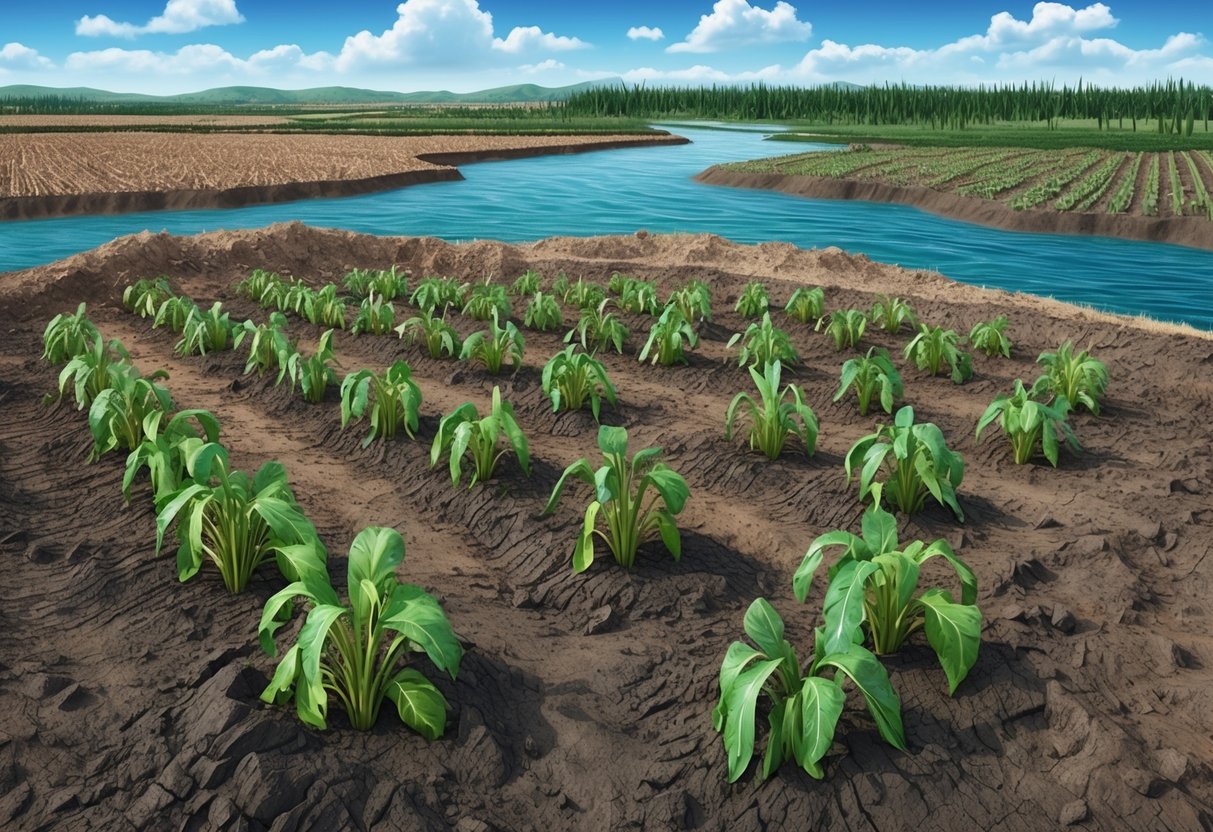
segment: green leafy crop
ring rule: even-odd
[[[702,281],[693,279],[684,286],[672,292],[667,302],[667,306],[672,304],[677,306],[687,320],[693,323],[711,319],[711,291],[707,284]]]
[[[355,269],[346,274],[343,281],[346,288],[355,298],[364,299],[376,295],[386,301],[393,301],[408,294],[407,275],[400,273],[394,264],[389,270],[377,270]]]
[[[819,319],[815,327],[815,331],[820,330],[825,323],[825,333],[832,339],[836,352],[857,346],[865,331],[868,320],[865,314],[861,310],[850,309],[835,311]]]
[[[912,360],[919,369],[928,371],[932,376],[939,375],[946,365],[950,370],[950,377],[955,384],[960,384],[972,377],[972,364],[970,356],[965,352],[959,349],[960,337],[954,330],[945,330],[941,327],[921,324],[918,334],[905,346],[904,357],[908,360]]]
[[[552,357],[543,368],[541,379],[543,392],[552,400],[554,413],[563,410],[573,411],[583,409],[588,403],[596,421],[600,418],[601,401],[605,399],[611,406],[616,406],[616,392],[603,364],[590,355],[583,352],[576,352],[576,345],[571,345]]]
[[[623,351],[623,345],[629,335],[629,330],[614,312],[607,311],[610,299],[604,299],[595,307],[582,308],[578,324],[565,335],[564,342],[571,343],[575,337],[579,337],[581,344],[587,351],[596,352],[611,346],[621,355]]]
[[[823,630],[816,629],[814,651],[808,664],[802,664],[790,643],[784,639],[784,622],[768,602],[760,597],[749,606],[744,619],[745,631],[756,647],[738,640],[730,645],[720,670],[720,697],[712,716],[715,729],[722,733],[728,761],[728,780],[735,783],[747,769],[754,754],[758,698],[765,694],[770,701],[768,720],[770,728],[760,776],[769,778],[785,760],[792,760],[816,780],[825,776],[820,762],[830,750],[846,699],[845,683],[849,680],[863,697],[881,736],[897,749],[906,750],[900,701],[883,666],[875,656],[859,644],[849,642],[833,653],[825,649]]]
[[[1076,438],[1066,420],[1070,410],[1070,404],[1064,396],[1058,396],[1050,403],[1036,400],[1031,391],[1025,389],[1022,380],[1016,379],[1012,396],[999,395],[989,405],[978,422],[976,436],[979,441],[984,429],[995,421],[1011,441],[1015,464],[1026,464],[1040,447],[1044,455],[1055,468],[1058,464],[1059,446],[1063,441],[1076,451],[1080,449]]]
[[[820,287],[800,287],[794,291],[785,306],[785,313],[797,321],[807,324],[811,321],[821,318],[824,313],[824,290]]]
[[[276,295],[283,282],[277,273],[255,268],[247,278],[236,283],[233,288],[236,293],[241,296],[257,302],[262,306],[276,305]]]
[[[769,300],[765,286],[760,282],[750,282],[745,285],[735,304],[735,310],[744,318],[757,318],[768,312]]]
[[[71,384],[78,410],[89,406],[101,392],[119,382],[129,369],[129,354],[120,341],[112,339],[106,343],[99,335],[89,349],[74,356],[61,371],[58,380],[58,398],[62,398]]]
[[[495,375],[500,373],[506,361],[510,361],[516,373],[521,366],[525,347],[525,339],[523,335],[512,322],[507,320],[504,327],[499,325],[497,309],[493,309],[489,330],[473,332],[464,342],[459,356],[461,360],[479,360],[490,374]]]
[[[535,330],[544,332],[557,330],[563,327],[564,321],[562,309],[555,297],[537,291],[529,301],[524,314],[524,326]]]
[[[214,562],[229,592],[243,592],[253,572],[265,561],[274,557],[287,580],[298,580],[301,572],[297,564],[302,557],[324,560],[324,549],[311,522],[303,515],[288,485],[285,468],[278,462],[266,462],[253,477],[230,468],[227,451],[219,444],[207,443],[191,448],[184,463],[189,478],[158,507],[156,552],[161,551],[165,534],[176,519],[178,540],[177,565],[181,582],[197,574],[205,559]]]
[[[748,363],[752,366],[763,367],[775,361],[791,366],[799,363],[799,356],[788,334],[783,330],[774,326],[769,313],[763,312],[761,323],[751,323],[744,333],[735,333],[727,343],[726,348],[731,348],[740,341],[741,347],[739,354],[738,366],[743,366]]]
[[[376,335],[385,335],[393,330],[395,322],[395,315],[392,303],[372,290],[368,296],[362,300],[356,317],[351,327],[351,333],[356,335],[364,332]]]
[[[749,442],[751,449],[759,449],[771,460],[780,456],[788,436],[795,435],[800,437],[808,457],[815,453],[819,427],[817,417],[807,403],[802,389],[790,383],[781,390],[781,363],[777,360],[766,365],[761,373],[754,367],[749,367],[749,372],[759,392],[757,401],[746,392],[737,393],[726,410],[725,437],[730,441],[738,409],[744,407],[748,413],[750,421]]]
[[[346,323],[346,302],[345,298],[337,296],[337,285],[329,283],[314,292],[307,293],[304,297],[303,308],[294,310],[305,318],[310,323],[314,325],[341,329],[345,329]]]
[[[527,441],[518,423],[511,403],[502,400],[500,389],[494,386],[490,413],[482,419],[474,405],[468,401],[441,419],[431,450],[431,467],[435,466],[444,454],[448,455],[452,483],[457,486],[462,478],[462,461],[465,455],[471,458],[475,467],[468,487],[491,480],[501,458],[512,448],[523,472],[530,476],[530,461]]]
[[[365,369],[347,375],[340,386],[342,429],[352,420],[360,420],[369,413],[371,429],[361,444],[365,448],[377,438],[393,439],[402,426],[409,438],[414,438],[418,427],[422,393],[411,377],[411,368],[403,361],[396,361],[381,374]]]
[[[698,344],[698,335],[693,326],[677,305],[668,305],[651,328],[649,336],[637,359],[642,362],[646,360],[652,355],[652,363],[667,366],[688,363],[683,348],[694,349]]]
[[[287,373],[292,381],[292,385],[299,384],[304,400],[310,403],[319,403],[323,401],[328,386],[337,383],[336,373],[331,364],[334,357],[332,343],[334,330],[328,329],[321,335],[315,352],[305,359],[299,352],[292,353],[287,360]]]
[[[970,568],[954,554],[946,540],[939,539],[928,545],[918,540],[903,547],[899,542],[895,517],[881,508],[878,493],[873,505],[863,514],[862,537],[843,530],[826,533],[813,541],[794,576],[792,585],[797,598],[803,603],[827,549],[840,546],[845,548],[828,570],[828,585],[824,601],[825,625],[821,637],[825,653],[844,651],[855,642],[869,643],[877,656],[898,652],[912,633],[922,628],[947,677],[951,695],[977,660],[981,630],[981,613],[976,605],[977,581]],[[957,603],[948,591],[937,587],[918,592],[922,566],[935,557],[943,558],[954,570],[961,583],[961,603]]]
[[[89,409],[88,422],[94,443],[89,459],[93,462],[111,450],[133,451],[144,439],[144,419],[154,411],[169,412],[174,408],[169,391],[154,381],[167,375],[162,370],[145,379],[131,364],[121,364],[121,371],[112,374],[110,386],[100,391],[93,400]]]
[[[883,295],[878,295],[869,315],[872,324],[891,334],[897,333],[903,325],[907,324],[912,327],[917,325],[917,318],[913,310],[907,302],[900,298]]]
[[[921,509],[928,494],[941,504],[949,507],[961,522],[964,518],[955,491],[963,479],[964,466],[962,457],[949,449],[939,428],[931,423],[914,423],[914,412],[910,406],[904,406],[896,412],[894,426],[880,425],[876,432],[859,439],[846,454],[845,467],[848,484],[857,469],[859,473],[859,498],[865,500],[878,482],[877,477],[884,471],[883,492],[901,512],[908,515]]]
[[[131,494],[130,490],[136,476],[145,466],[148,470],[155,504],[159,509],[188,477],[186,463],[190,453],[204,444],[218,442],[220,434],[220,426],[217,419],[208,411],[195,409],[179,411],[170,417],[164,409],[152,409],[144,418],[142,425],[143,439],[128,456],[124,473],[122,489],[125,500],[129,503]]]
[[[501,318],[509,319],[510,313],[510,303],[504,286],[485,282],[474,285],[461,313],[479,321],[489,321],[496,315]]]
[[[80,303],[75,314],[60,313],[51,319],[44,331],[43,337],[44,349],[42,356],[44,360],[56,365],[64,363],[81,354],[93,351],[97,343],[104,341],[96,325],[88,318],[85,303]]]
[[[255,324],[248,319],[234,331],[233,348],[238,348],[247,337],[249,341],[248,359],[244,369],[246,375],[256,371],[260,376],[278,367],[278,375],[275,383],[280,384],[285,377],[290,356],[296,352],[296,345],[286,334],[287,320],[281,312],[276,311],[271,313],[267,324]]]
[[[968,339],[974,349],[978,350],[990,357],[1000,354],[1005,357],[1010,357],[1011,343],[1005,332],[1009,322],[1006,316],[1000,315],[990,321],[976,323],[969,333]]]
[[[564,296],[565,301],[581,310],[598,308],[606,298],[606,294],[602,287],[594,283],[585,281],[584,278],[578,278],[577,282],[566,289]]]
[[[174,294],[165,275],[154,279],[141,279],[130,285],[123,291],[122,302],[124,307],[142,318],[154,317],[161,304]]]
[[[183,296],[173,296],[162,302],[153,320],[153,328],[164,326],[175,332],[181,332],[185,329],[186,323],[197,310],[196,304],[190,298]]]
[[[619,294],[619,306],[625,311],[636,314],[645,314],[656,315],[658,307],[658,298],[655,284],[650,281],[628,278],[624,283]]]
[[[421,314],[407,319],[394,329],[402,340],[407,339],[409,343],[423,343],[430,357],[439,360],[444,354],[450,357],[456,357],[461,351],[462,342],[456,330],[446,321],[445,312],[439,317],[435,317],[432,310],[424,307]]]
[[[594,536],[601,538],[610,549],[617,563],[626,568],[634,565],[638,549],[642,542],[658,537],[676,561],[681,558],[681,537],[674,518],[682,512],[690,490],[682,477],[663,463],[657,461],[661,449],[653,448],[639,451],[629,460],[627,456],[628,432],[622,427],[600,426],[597,443],[606,463],[595,472],[584,457],[566,468],[554,488],[545,510],[547,514],[554,510],[569,478],[574,477],[592,485],[596,498],[586,507],[581,532],[573,553],[573,569],[576,574],[589,568],[594,558]],[[600,518],[605,523],[605,531],[598,527]]]
[[[296,642],[282,655],[273,678],[260,697],[269,704],[284,704],[293,698],[299,718],[306,724],[325,730],[330,696],[334,697],[355,730],[368,730],[374,726],[384,699],[394,702],[401,721],[430,741],[442,737],[446,723],[446,701],[441,692],[418,670],[405,664],[411,655],[424,652],[434,666],[454,679],[464,652],[438,602],[418,586],[400,583],[395,575],[406,551],[400,534],[393,529],[369,527],[358,534],[349,551],[347,575],[348,604],[342,604],[331,584],[322,560],[310,560],[298,580],[268,599],[258,628],[261,645],[272,656],[277,653],[273,635],[289,616],[296,599],[303,598],[310,607]]]
[[[532,270],[528,270],[514,281],[510,288],[510,292],[517,296],[526,296],[533,295],[541,290],[541,275],[537,272]]]
[[[1105,365],[1094,358],[1085,350],[1074,355],[1072,342],[1066,341],[1055,353],[1043,352],[1036,361],[1043,366],[1046,372],[1034,384],[1032,390],[1037,393],[1042,392],[1064,397],[1075,408],[1081,405],[1097,416],[1100,412],[1100,403],[1104,396],[1109,382],[1109,375]]]
[[[231,322],[229,313],[223,311],[221,302],[216,301],[208,311],[204,312],[195,306],[191,311],[182,330],[182,336],[173,349],[179,356],[199,355],[226,350],[231,347],[236,328]]]
[[[444,314],[447,306],[460,308],[464,305],[468,284],[460,284],[452,278],[427,277],[419,283],[410,300],[411,304],[419,308],[422,312],[432,316],[434,312],[441,310]]]
[[[842,365],[840,384],[832,400],[838,401],[850,390],[854,390],[858,399],[860,415],[864,416],[868,414],[873,396],[879,391],[879,403],[886,413],[891,414],[894,403],[903,396],[902,380],[885,349],[872,346],[864,357],[850,359]]]

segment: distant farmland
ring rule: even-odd
[[[1213,205],[1208,194],[1213,188],[1213,153],[1205,150],[1181,152],[1116,152],[1098,149],[1076,148],[1063,151],[1004,148],[910,148],[870,149],[862,147],[842,152],[816,152],[720,166],[725,170],[878,183],[904,188],[919,188],[998,202],[1015,211],[1073,212],[1146,217],[1200,217],[1213,219]]]

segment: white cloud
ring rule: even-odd
[[[711,13],[701,17],[696,27],[689,33],[684,41],[670,45],[666,51],[672,53],[708,53],[738,47],[806,40],[812,33],[812,25],[797,18],[795,8],[783,0],[779,0],[770,11],[752,5],[746,0],[716,0]]]
[[[167,0],[164,12],[141,26],[127,22],[118,22],[103,14],[94,16],[84,15],[76,24],[76,34],[83,36],[103,36],[129,38],[142,34],[182,34],[206,27],[241,23],[245,20],[236,7],[235,0]]]
[[[1088,37],[1092,33],[1115,28],[1119,22],[1109,7],[1099,2],[1080,9],[1050,1],[1035,4],[1031,19],[1021,21],[1005,11],[994,15],[984,33],[968,36],[935,48],[888,47],[875,44],[848,45],[826,40],[817,48],[809,51],[787,77],[806,82],[849,80],[857,82],[901,81],[952,84],[1049,79],[1071,83],[1081,77],[1104,84],[1138,83],[1185,72],[1202,72],[1201,56],[1195,54],[1206,44],[1202,36],[1185,33],[1174,34],[1158,49],[1133,49],[1109,37]],[[1206,69],[1203,80],[1210,80]]]
[[[43,56],[36,50],[28,47],[18,42],[9,42],[0,48],[0,71],[7,70],[32,70],[49,69],[55,66],[51,60]]]
[[[632,40],[637,40],[641,39],[653,41],[663,40],[665,36],[663,30],[659,27],[639,26],[629,28],[627,32],[627,37]]]
[[[493,38],[493,48],[513,55],[529,51],[567,51],[585,48],[589,45],[575,37],[565,37],[543,32],[537,25],[529,27],[515,27],[505,39]]]
[[[527,64],[519,66],[518,69],[527,74],[537,74],[564,70],[568,67],[563,63],[554,59],[548,59],[537,64]]]
[[[478,0],[407,0],[396,7],[398,18],[391,28],[378,35],[365,30],[347,38],[335,63],[340,71],[366,66],[422,66],[428,68],[445,68],[493,63],[493,53],[516,55],[525,52],[559,52],[585,48],[590,45],[574,37],[566,37],[544,32],[537,26],[513,28],[504,38],[495,37],[491,14],[480,9]]]
[[[68,70],[92,73],[127,75],[153,74],[158,75],[215,75],[249,77],[264,77],[299,70],[316,71],[332,68],[332,56],[322,52],[307,54],[297,45],[282,45],[257,52],[244,60],[213,44],[196,44],[183,47],[175,52],[159,52],[113,48],[69,54],[65,65]]]

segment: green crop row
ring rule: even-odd
[[[1126,155],[1116,154],[1109,157],[1093,168],[1080,180],[1052,204],[1055,209],[1061,211],[1077,210],[1083,212],[1100,199],[1110,186],[1116,172],[1126,160]]]
[[[1134,160],[1126,169],[1108,205],[1107,214],[1125,213],[1132,202],[1135,193],[1136,183],[1145,153],[1138,152]]]

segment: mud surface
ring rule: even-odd
[[[698,174],[694,179],[705,184],[771,190],[815,199],[838,199],[907,204],[941,216],[1008,230],[1042,233],[1097,235],[1175,244],[1213,250],[1213,223],[1202,217],[1153,217],[1037,210],[1016,211],[999,201],[967,196],[915,185],[900,186],[885,182],[772,173],[748,173],[712,167]]]
[[[829,250],[808,253],[783,244],[742,247],[711,236],[556,239],[525,246],[379,238],[290,226],[187,238],[142,234],[44,268],[0,277],[0,594],[0,705],[0,825],[7,829],[798,829],[1203,830],[1213,825],[1213,687],[1209,620],[1213,537],[1213,340],[1043,301],[976,289]],[[806,365],[796,373],[822,423],[818,454],[808,460],[793,446],[774,464],[721,436],[726,403],[750,383],[723,346],[742,321],[730,310],[742,284],[760,275],[780,306],[798,282],[825,285],[828,308],[869,305],[875,292],[899,292],[925,319],[965,331],[977,320],[1007,313],[1015,346],[1012,360],[975,357],[976,377],[963,387],[904,368],[908,401],[966,457],[963,526],[937,508],[903,522],[903,537],[948,538],[978,574],[985,624],[980,659],[953,699],[925,641],[886,661],[902,699],[909,754],[882,744],[867,713],[851,701],[819,783],[786,766],[773,780],[726,784],[724,748],[711,726],[719,664],[752,598],[764,594],[787,619],[790,638],[806,652],[821,598],[797,605],[789,580],[810,540],[831,528],[857,528],[862,509],[841,475],[845,450],[879,420],[831,400],[842,356],[808,326],[789,325]],[[425,395],[420,439],[359,447],[365,424],[341,431],[336,390],[315,406],[242,372],[243,355],[176,358],[173,337],[120,309],[121,288],[135,278],[165,273],[198,302],[221,298],[236,318],[265,314],[229,290],[253,266],[327,282],[351,267],[396,265],[422,274],[515,276],[528,267],[605,281],[614,269],[657,280],[664,291],[692,277],[712,285],[716,315],[688,368],[660,369],[636,362],[647,319],[633,316],[628,355],[605,358],[621,398],[604,420],[629,427],[635,448],[658,445],[690,484],[681,564],[648,547],[630,574],[602,558],[580,577],[569,566],[586,488],[574,487],[553,517],[538,516],[560,468],[595,449],[590,418],[549,413],[538,372],[561,338],[528,332],[525,368],[495,380],[477,367],[430,359],[393,337],[336,335],[344,371],[408,360]],[[213,409],[236,464],[249,469],[272,457],[285,462],[296,494],[328,546],[340,582],[349,540],[369,523],[399,528],[409,548],[401,576],[436,592],[468,651],[457,682],[438,680],[452,706],[446,737],[429,745],[385,710],[372,732],[355,733],[334,707],[329,731],[317,732],[257,700],[274,664],[255,644],[260,605],[280,584],[269,569],[244,596],[229,597],[212,570],[180,585],[171,554],[154,558],[154,519],[145,485],[123,506],[119,455],[84,464],[91,441],[82,412],[41,403],[57,372],[38,359],[45,320],[85,299],[105,336],[121,338],[145,373],[164,366],[178,406]],[[1113,378],[1104,415],[1074,420],[1086,453],[1051,467],[1013,465],[1003,439],[974,443],[974,423],[990,399],[1018,377],[1035,377],[1034,356],[1068,338],[1096,351]],[[427,467],[438,416],[467,399],[484,405],[495,382],[516,405],[536,463],[530,480],[508,459],[490,488],[452,489],[447,471]],[[897,348],[908,339],[871,332],[863,342]],[[320,330],[293,320],[292,331],[308,346]]]
[[[84,214],[104,214],[173,209],[226,208],[311,198],[347,196],[429,182],[462,179],[456,165],[474,162],[653,145],[684,144],[687,139],[669,134],[550,136],[448,135],[406,137],[253,133],[197,134],[150,132],[0,134],[0,221]]]

